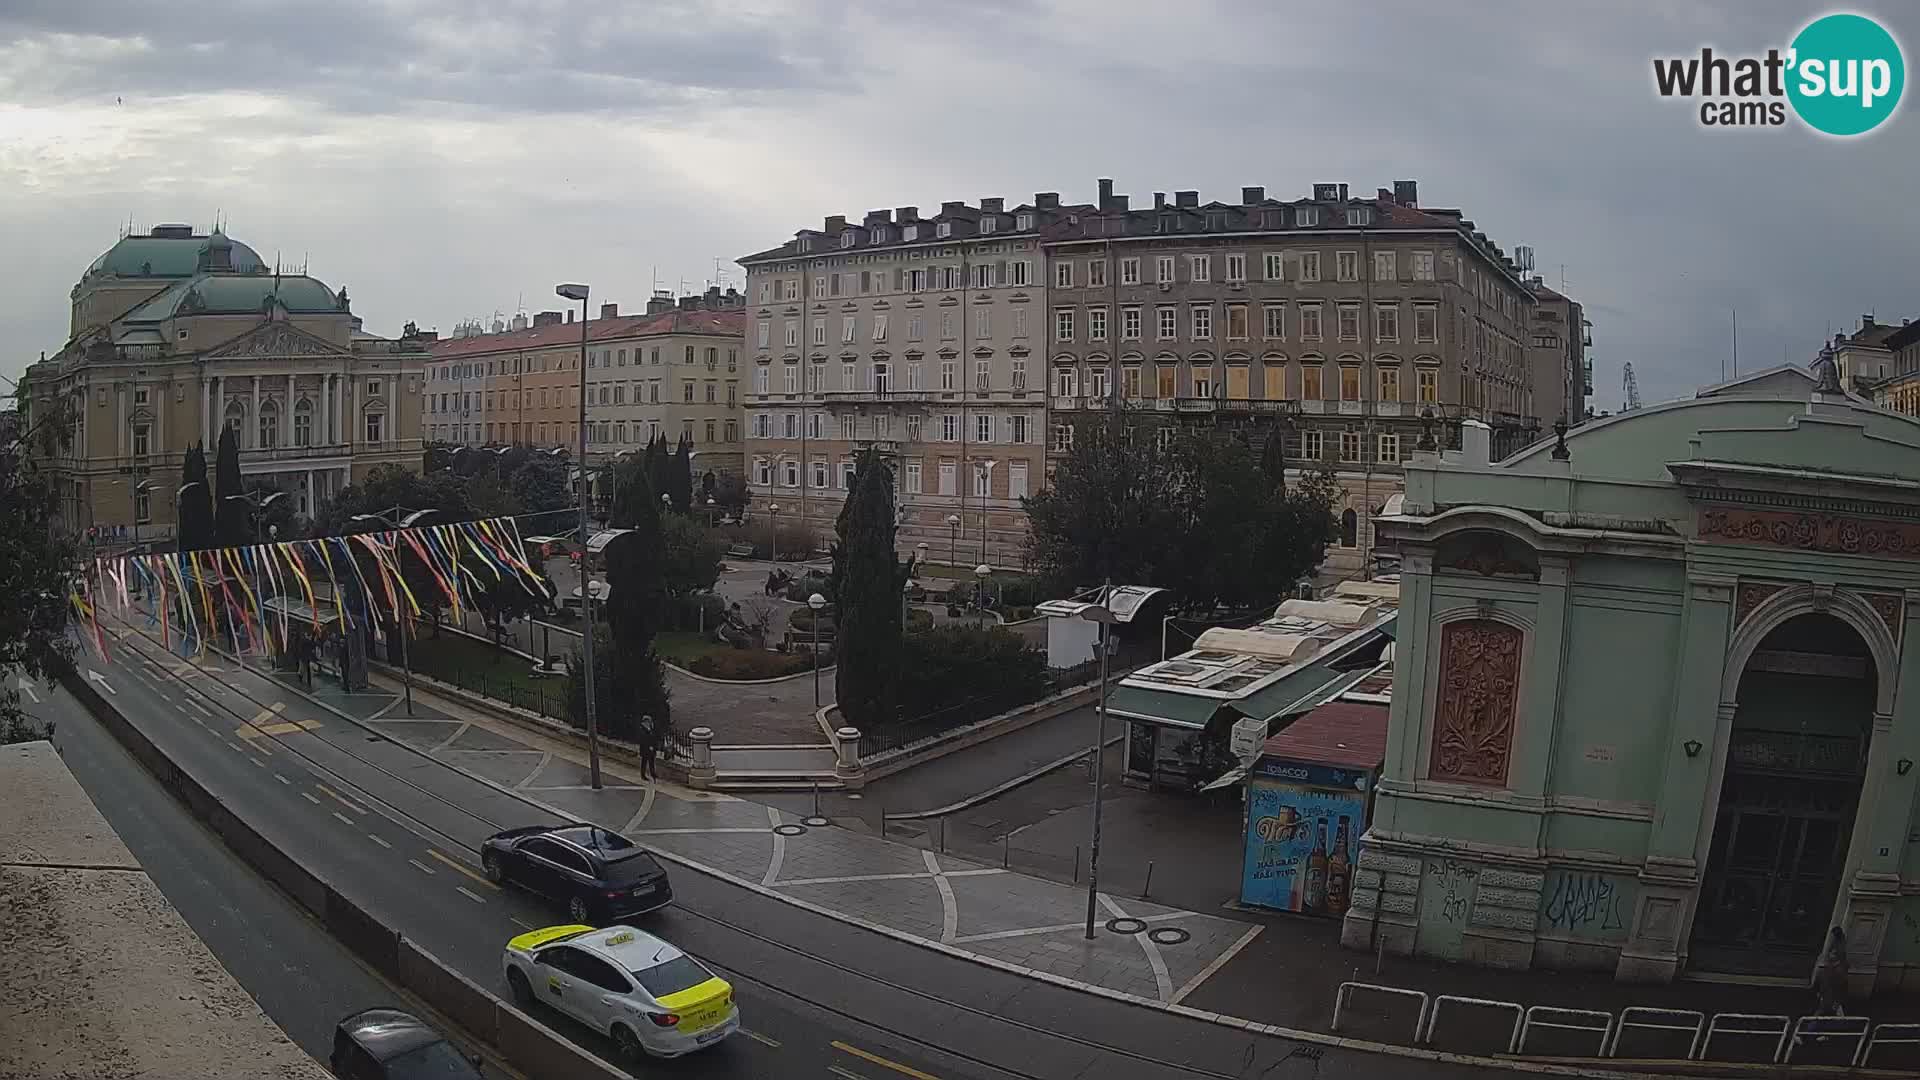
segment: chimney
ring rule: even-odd
[[[913,224],[919,221],[917,207],[912,206],[896,208],[895,217],[896,222],[903,224]]]
[[[1098,179],[1098,208],[1103,211],[1110,209],[1113,193],[1113,180],[1105,178]]]
[[[1461,423],[1461,463],[1471,466],[1487,466],[1491,459],[1491,428],[1481,421],[1469,419]]]
[[[846,215],[831,215],[824,218],[824,231],[828,233],[837,233],[846,227]]]
[[[572,308],[568,308],[565,312],[565,322],[571,325],[574,321],[574,312]]]
[[[1251,205],[1260,203],[1265,200],[1264,186],[1242,186],[1242,205]]]
[[[671,292],[663,290],[655,290],[649,300],[646,307],[646,314],[650,317],[672,311],[674,304]]]
[[[536,328],[560,324],[562,320],[561,312],[549,310],[536,313],[533,317],[532,326]]]
[[[1193,208],[1199,206],[1199,192],[1195,190],[1179,191],[1175,192],[1176,206],[1184,208]]]
[[[618,307],[617,303],[603,303],[600,308],[600,318],[605,319],[611,319],[618,317]]]
[[[1394,190],[1395,202],[1403,206],[1414,208],[1418,206],[1418,186],[1416,180],[1399,180],[1394,182]]]
[[[1385,187],[1377,188],[1376,199],[1377,202],[1384,205],[1392,205],[1395,201],[1395,197],[1392,191]]]
[[[1861,316],[1861,330],[1864,331],[1875,326],[1874,316],[1871,312]]]
[[[1056,192],[1041,192],[1034,195],[1034,205],[1040,210],[1057,210],[1060,205],[1060,195]]]
[[[1312,184],[1312,200],[1316,202],[1329,202],[1336,201],[1341,196],[1340,185],[1334,183],[1316,182]]]
[[[1004,199],[1000,197],[983,197],[980,201],[980,208],[983,214],[999,214],[1004,212]]]
[[[865,225],[886,224],[891,223],[891,211],[884,209],[867,211],[865,218]]]
[[[685,296],[680,298],[678,305],[679,310],[685,312],[694,311],[698,309],[699,305],[699,297],[695,296]]]
[[[1338,184],[1338,200],[1344,202],[1349,200],[1349,186],[1346,182]]]
[[[1154,209],[1157,211],[1164,209],[1166,205],[1166,194],[1163,192],[1154,192]]]
[[[1112,210],[1123,213],[1129,210],[1130,199],[1129,195],[1122,194],[1111,197]]]

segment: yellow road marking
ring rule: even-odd
[[[365,814],[369,812],[355,803],[349,800],[325,785],[316,783],[315,787],[320,791],[340,803],[348,809],[360,814]]]
[[[430,847],[426,853],[431,857],[474,880],[488,887],[497,891],[500,887],[487,880],[487,879],[456,860]]]
[[[273,722],[286,708],[285,702],[277,702],[258,714],[248,723],[241,725],[235,732],[242,738],[252,740],[268,736],[277,736],[315,730],[322,726],[320,722],[312,720]]]
[[[829,1044],[834,1048],[877,1065],[887,1068],[916,1080],[939,1080],[930,1074],[840,1041],[836,1040]]]
[[[758,1032],[749,1029],[741,1028],[740,1033],[762,1044],[772,1048],[779,1048],[782,1044],[778,1041]]]

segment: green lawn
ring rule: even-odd
[[[812,661],[805,653],[783,654],[764,650],[738,649],[691,632],[662,632],[655,637],[655,647],[663,659],[694,673],[709,678],[741,680],[767,679],[809,670]]]
[[[531,662],[520,656],[495,647],[486,642],[446,631],[435,637],[430,629],[408,642],[408,660],[413,671],[531,711],[558,718],[565,718],[565,680],[558,678],[535,679],[530,675]]]

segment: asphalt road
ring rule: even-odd
[[[677,905],[640,923],[700,956],[735,980],[747,1033],[708,1052],[651,1068],[653,1072],[723,1077],[793,1076],[999,1080],[1008,1077],[1165,1080],[1174,1077],[1467,1077],[1461,1067],[1310,1048],[1051,986],[888,939],[700,874],[674,868]],[[331,714],[222,659],[205,668],[173,658],[155,641],[136,633],[112,644],[114,663],[82,665],[105,676],[109,698],[164,750],[283,850],[416,942],[484,985],[504,994],[499,955],[504,941],[522,930],[563,920],[526,893],[493,889],[477,872],[476,845],[499,828],[558,819],[519,799]],[[548,1022],[605,1055],[605,1040],[556,1016]]]

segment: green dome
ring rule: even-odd
[[[201,254],[217,239],[230,245],[233,273],[254,273],[270,270],[252,248],[223,234],[194,235],[188,227],[160,226],[154,230],[155,235],[125,237],[94,261],[85,273],[88,278],[98,275],[172,277],[189,277],[200,271]]]
[[[290,313],[301,314],[344,311],[339,297],[321,281],[302,275],[276,277],[270,274],[250,273],[246,274],[203,274],[175,284],[127,315],[127,322],[156,322],[179,315],[259,313],[264,310],[267,297],[272,294]]]

